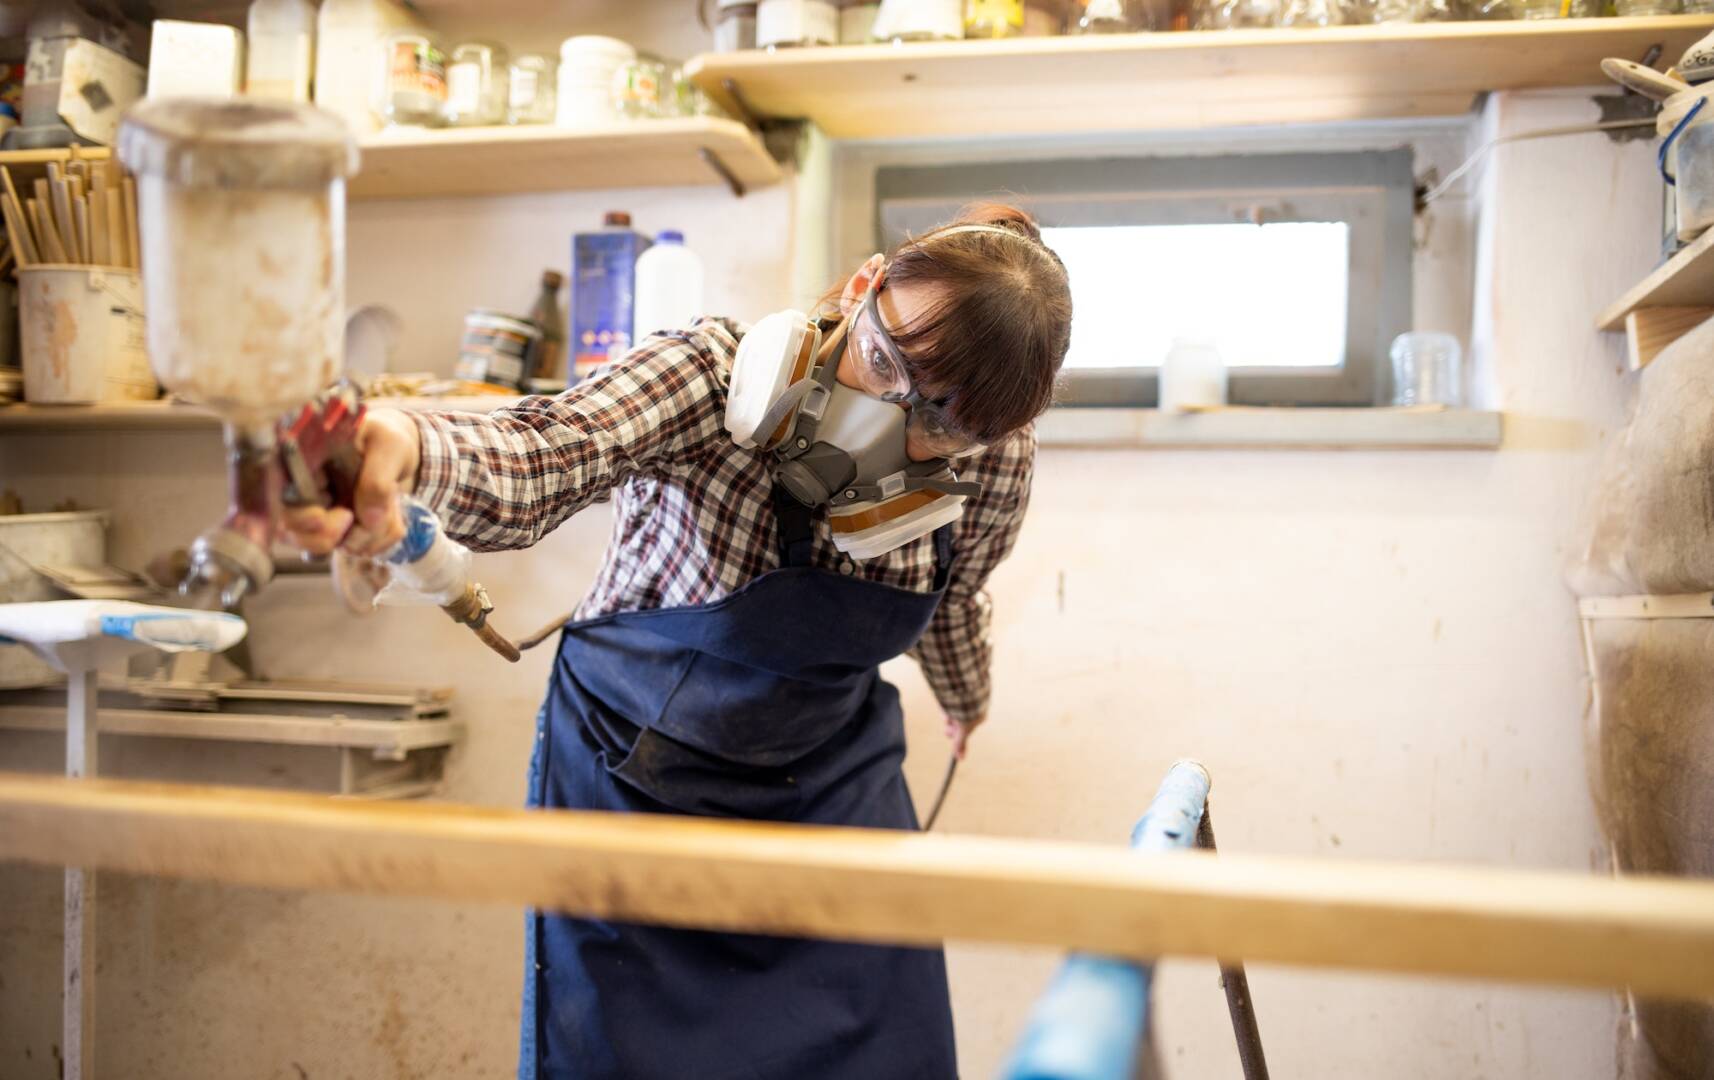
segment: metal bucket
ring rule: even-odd
[[[19,270],[22,362],[25,400],[37,404],[82,404],[155,398],[160,394],[146,353],[140,275],[135,271],[114,268],[64,265],[38,265]]]

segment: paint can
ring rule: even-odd
[[[146,352],[140,277],[139,272],[105,267],[40,265],[19,270],[22,371],[26,401],[47,404],[83,404],[156,398],[159,392]]]
[[[0,515],[0,603],[16,603],[65,599],[65,594],[35,569],[39,566],[98,567],[106,564],[106,511],[74,511],[64,512]],[[58,680],[61,675],[31,652],[20,646],[0,646],[0,687],[38,686]]]
[[[528,375],[528,361],[542,339],[542,330],[531,321],[490,309],[475,309],[467,314],[459,358],[455,370],[458,378],[521,390]]]

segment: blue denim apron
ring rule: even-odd
[[[940,600],[951,566],[949,531],[937,533],[934,592],[918,593],[810,566],[811,517],[791,500],[775,499],[784,564],[717,602],[695,607],[622,613],[567,625],[540,722],[530,802],[538,806],[916,829],[919,823],[900,769],[905,751],[899,693],[879,676],[878,665],[907,651],[925,630]],[[530,912],[520,1076],[592,1080],[951,1080],[957,1073],[943,951],[664,928]]]

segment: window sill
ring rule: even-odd
[[[1036,424],[1040,444],[1052,448],[1278,449],[1497,449],[1502,441],[1502,414],[1498,412],[1447,408],[1260,408],[1232,407],[1185,413],[1166,413],[1150,408],[1061,407],[1051,410]]]

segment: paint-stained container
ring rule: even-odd
[[[156,374],[167,389],[208,405],[239,425],[267,424],[332,383],[341,370],[344,327],[345,179],[357,171],[358,150],[346,124],[335,115],[307,105],[249,100],[161,99],[132,108],[121,125],[118,150],[123,163],[137,175],[148,321],[148,351]]]
[[[524,388],[529,358],[542,339],[542,331],[534,322],[488,309],[475,309],[466,316],[459,358],[454,372],[459,378],[498,385],[517,390]]]
[[[40,265],[19,270],[22,369],[26,401],[43,404],[80,404],[153,399],[160,393],[147,356],[140,280],[137,272],[104,267]]]

